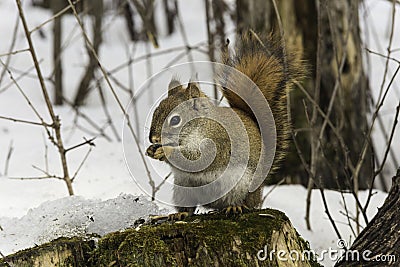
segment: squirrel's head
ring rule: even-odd
[[[207,97],[200,89],[198,84],[191,81],[185,89],[180,82],[174,79],[172,79],[168,87],[168,97],[160,102],[153,114],[149,137],[150,142],[154,144],[167,144],[173,146],[179,145],[173,140],[177,140],[176,136],[178,136],[184,124],[192,119],[194,114],[206,110],[210,107],[210,103]]]

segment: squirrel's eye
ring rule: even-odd
[[[181,119],[179,115],[176,115],[172,117],[170,121],[170,126],[177,126],[181,121]]]

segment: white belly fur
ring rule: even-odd
[[[180,199],[189,198],[197,205],[202,204],[207,207],[211,208],[220,209],[230,206],[237,206],[242,205],[249,192],[248,190],[254,173],[251,170],[247,169],[243,172],[243,169],[235,167],[227,171],[224,178],[219,180],[211,189],[215,190],[214,195],[220,195],[223,188],[233,187],[230,191],[215,201],[210,200],[208,203],[199,203],[200,197],[192,193],[186,195],[175,188],[173,198],[178,205]],[[189,173],[173,168],[173,172],[175,180],[175,184],[178,185],[188,187],[196,187],[208,184],[214,181],[224,173],[218,170],[216,171]],[[241,173],[243,174],[237,183],[238,184],[234,185],[236,178],[230,178]],[[204,200],[204,196],[200,196],[202,197]]]

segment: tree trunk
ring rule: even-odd
[[[237,32],[240,33],[248,29],[252,29],[256,32],[261,33],[266,33],[270,31],[271,27],[270,23],[272,6],[271,1],[255,0],[236,0],[236,20]]]
[[[132,8],[129,2],[127,1],[122,4],[123,6],[123,12],[125,19],[127,27],[128,33],[129,31],[130,40],[133,41],[139,40],[139,35],[135,27],[135,21],[133,16],[134,16]]]
[[[346,259],[346,254],[342,261],[339,261],[335,266],[364,266],[398,266],[400,258],[400,214],[398,210],[400,206],[400,168],[399,168],[396,175],[392,180],[392,187],[383,205],[372,220],[357,237],[350,249]],[[359,260],[350,257],[355,250],[359,256]],[[369,258],[362,258],[363,254]]]
[[[175,20],[177,15],[177,11],[175,7],[177,6],[177,1],[175,0],[163,0],[164,15],[165,15],[167,27],[167,34],[170,35],[174,33],[175,31]]]
[[[292,261],[288,256],[290,251],[292,256],[297,253],[301,256],[303,251],[309,250],[308,243],[301,238],[283,213],[275,210],[263,210],[228,218],[225,214],[209,214],[189,217],[182,223],[162,223],[158,225],[141,226],[139,230],[133,229],[109,234],[99,239],[96,247],[93,241],[84,241],[78,238],[67,239],[63,238],[50,243],[16,253],[7,257],[7,261],[16,267],[25,266],[128,266],[240,266],[320,266],[313,260],[304,260]],[[288,260],[278,260],[277,253],[282,250]],[[0,261],[1,267],[6,265]],[[273,249],[276,253],[271,253]]]
[[[54,84],[55,96],[54,103],[57,105],[63,105],[63,97],[62,74],[62,65],[61,54],[62,32],[62,14],[54,19],[53,30],[53,55],[54,77]],[[54,15],[64,8],[63,0],[52,0],[51,5],[52,11]]]
[[[87,48],[87,52],[89,57],[89,61],[84,74],[79,85],[77,93],[74,100],[74,105],[79,106],[83,105],[89,93],[90,84],[94,77],[94,74],[97,68],[98,64],[97,60],[89,48]],[[89,5],[89,14],[93,15],[94,19],[93,26],[93,38],[92,42],[94,50],[98,56],[98,51],[100,46],[102,42],[102,21],[104,9],[103,4],[103,0],[97,1],[87,1]]]
[[[237,26],[239,32],[250,27],[255,31],[268,34],[272,31],[279,36],[282,29],[284,33],[286,45],[303,52],[303,57],[309,66],[308,78],[303,85],[311,96],[319,96],[316,101],[324,113],[329,115],[330,121],[335,129],[325,122],[323,117],[318,112],[314,126],[309,124],[312,114],[313,104],[298,87],[290,93],[291,115],[296,140],[305,159],[311,166],[311,134],[319,143],[319,148],[314,158],[315,162],[315,177],[321,180],[321,186],[329,188],[367,188],[370,181],[365,180],[351,179],[354,177],[369,177],[372,172],[371,160],[372,156],[371,149],[368,149],[358,174],[355,168],[360,156],[368,127],[367,122],[369,83],[363,70],[362,47],[360,36],[358,10],[358,1],[350,0],[327,1],[291,0],[258,1],[237,0]],[[298,183],[307,184],[310,175],[306,171],[297,154],[296,150],[293,145],[289,156],[277,176],[279,181],[282,177],[290,177],[292,183]],[[281,20],[279,22],[273,5],[274,1]],[[319,47],[320,51],[319,66],[317,69],[317,53]],[[321,38],[318,38],[318,24],[320,28]],[[323,127],[323,133],[319,136]],[[314,92],[319,89],[318,94]]]

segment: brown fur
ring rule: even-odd
[[[219,72],[219,82],[223,87],[223,93],[231,108],[214,106],[196,84],[190,83],[187,88],[183,88],[178,81],[172,80],[169,87],[168,97],[161,102],[154,112],[149,137],[153,145],[148,148],[147,154],[156,159],[168,162],[168,158],[173,159],[181,155],[190,160],[197,160],[201,155],[197,145],[207,138],[212,140],[216,146],[216,156],[211,164],[204,170],[197,172],[182,171],[171,164],[176,184],[187,187],[195,187],[208,184],[227,167],[231,154],[230,139],[224,128],[216,122],[205,117],[190,121],[180,128],[174,128],[171,124],[163,129],[164,133],[162,138],[162,127],[165,122],[170,122],[172,116],[171,111],[185,101],[196,99],[199,104],[196,110],[206,110],[209,114],[213,114],[233,125],[235,132],[239,134],[243,129],[232,118],[232,110],[236,113],[244,126],[250,147],[249,159],[246,166],[246,173],[230,192],[205,206],[220,209],[232,206],[245,206],[252,208],[259,206],[261,202],[261,187],[252,193],[248,190],[259,160],[262,144],[259,126],[251,109],[239,96],[225,88],[233,88],[244,91],[238,94],[253,94],[253,90],[260,90],[267,101],[273,114],[276,127],[277,139],[277,146],[272,171],[277,169],[281,160],[285,157],[288,144],[290,126],[287,113],[287,94],[294,80],[301,77],[301,63],[296,55],[285,50],[282,43],[271,37],[261,39],[251,32],[241,37],[234,52],[230,53],[227,48],[222,55],[222,62],[245,74],[256,84],[258,88],[251,88],[240,86],[240,78],[226,70]],[[174,200],[197,198],[192,195],[184,195],[176,188],[173,193]],[[247,152],[248,148],[244,142],[239,142],[239,151]],[[178,211],[193,211],[195,207],[178,207]],[[179,135],[179,141],[174,143],[170,137]],[[183,112],[178,114],[184,120],[187,112]],[[254,107],[259,103],[249,103]]]
[[[276,127],[277,141],[274,163],[271,169],[272,173],[279,168],[279,164],[285,157],[289,144],[289,137],[291,124],[288,119],[287,100],[287,94],[292,87],[295,80],[300,80],[304,75],[304,64],[300,59],[300,55],[290,50],[278,37],[271,35],[262,37],[250,31],[241,36],[233,52],[229,51],[228,47],[222,52],[222,62],[240,71],[251,79],[261,91],[268,102],[274,117]],[[223,94],[232,108],[234,108],[244,111],[255,119],[252,111],[244,101],[230,90],[223,90]],[[223,73],[219,76],[226,88],[234,87],[238,82],[235,76]],[[252,90],[248,88],[241,88],[245,90]]]

